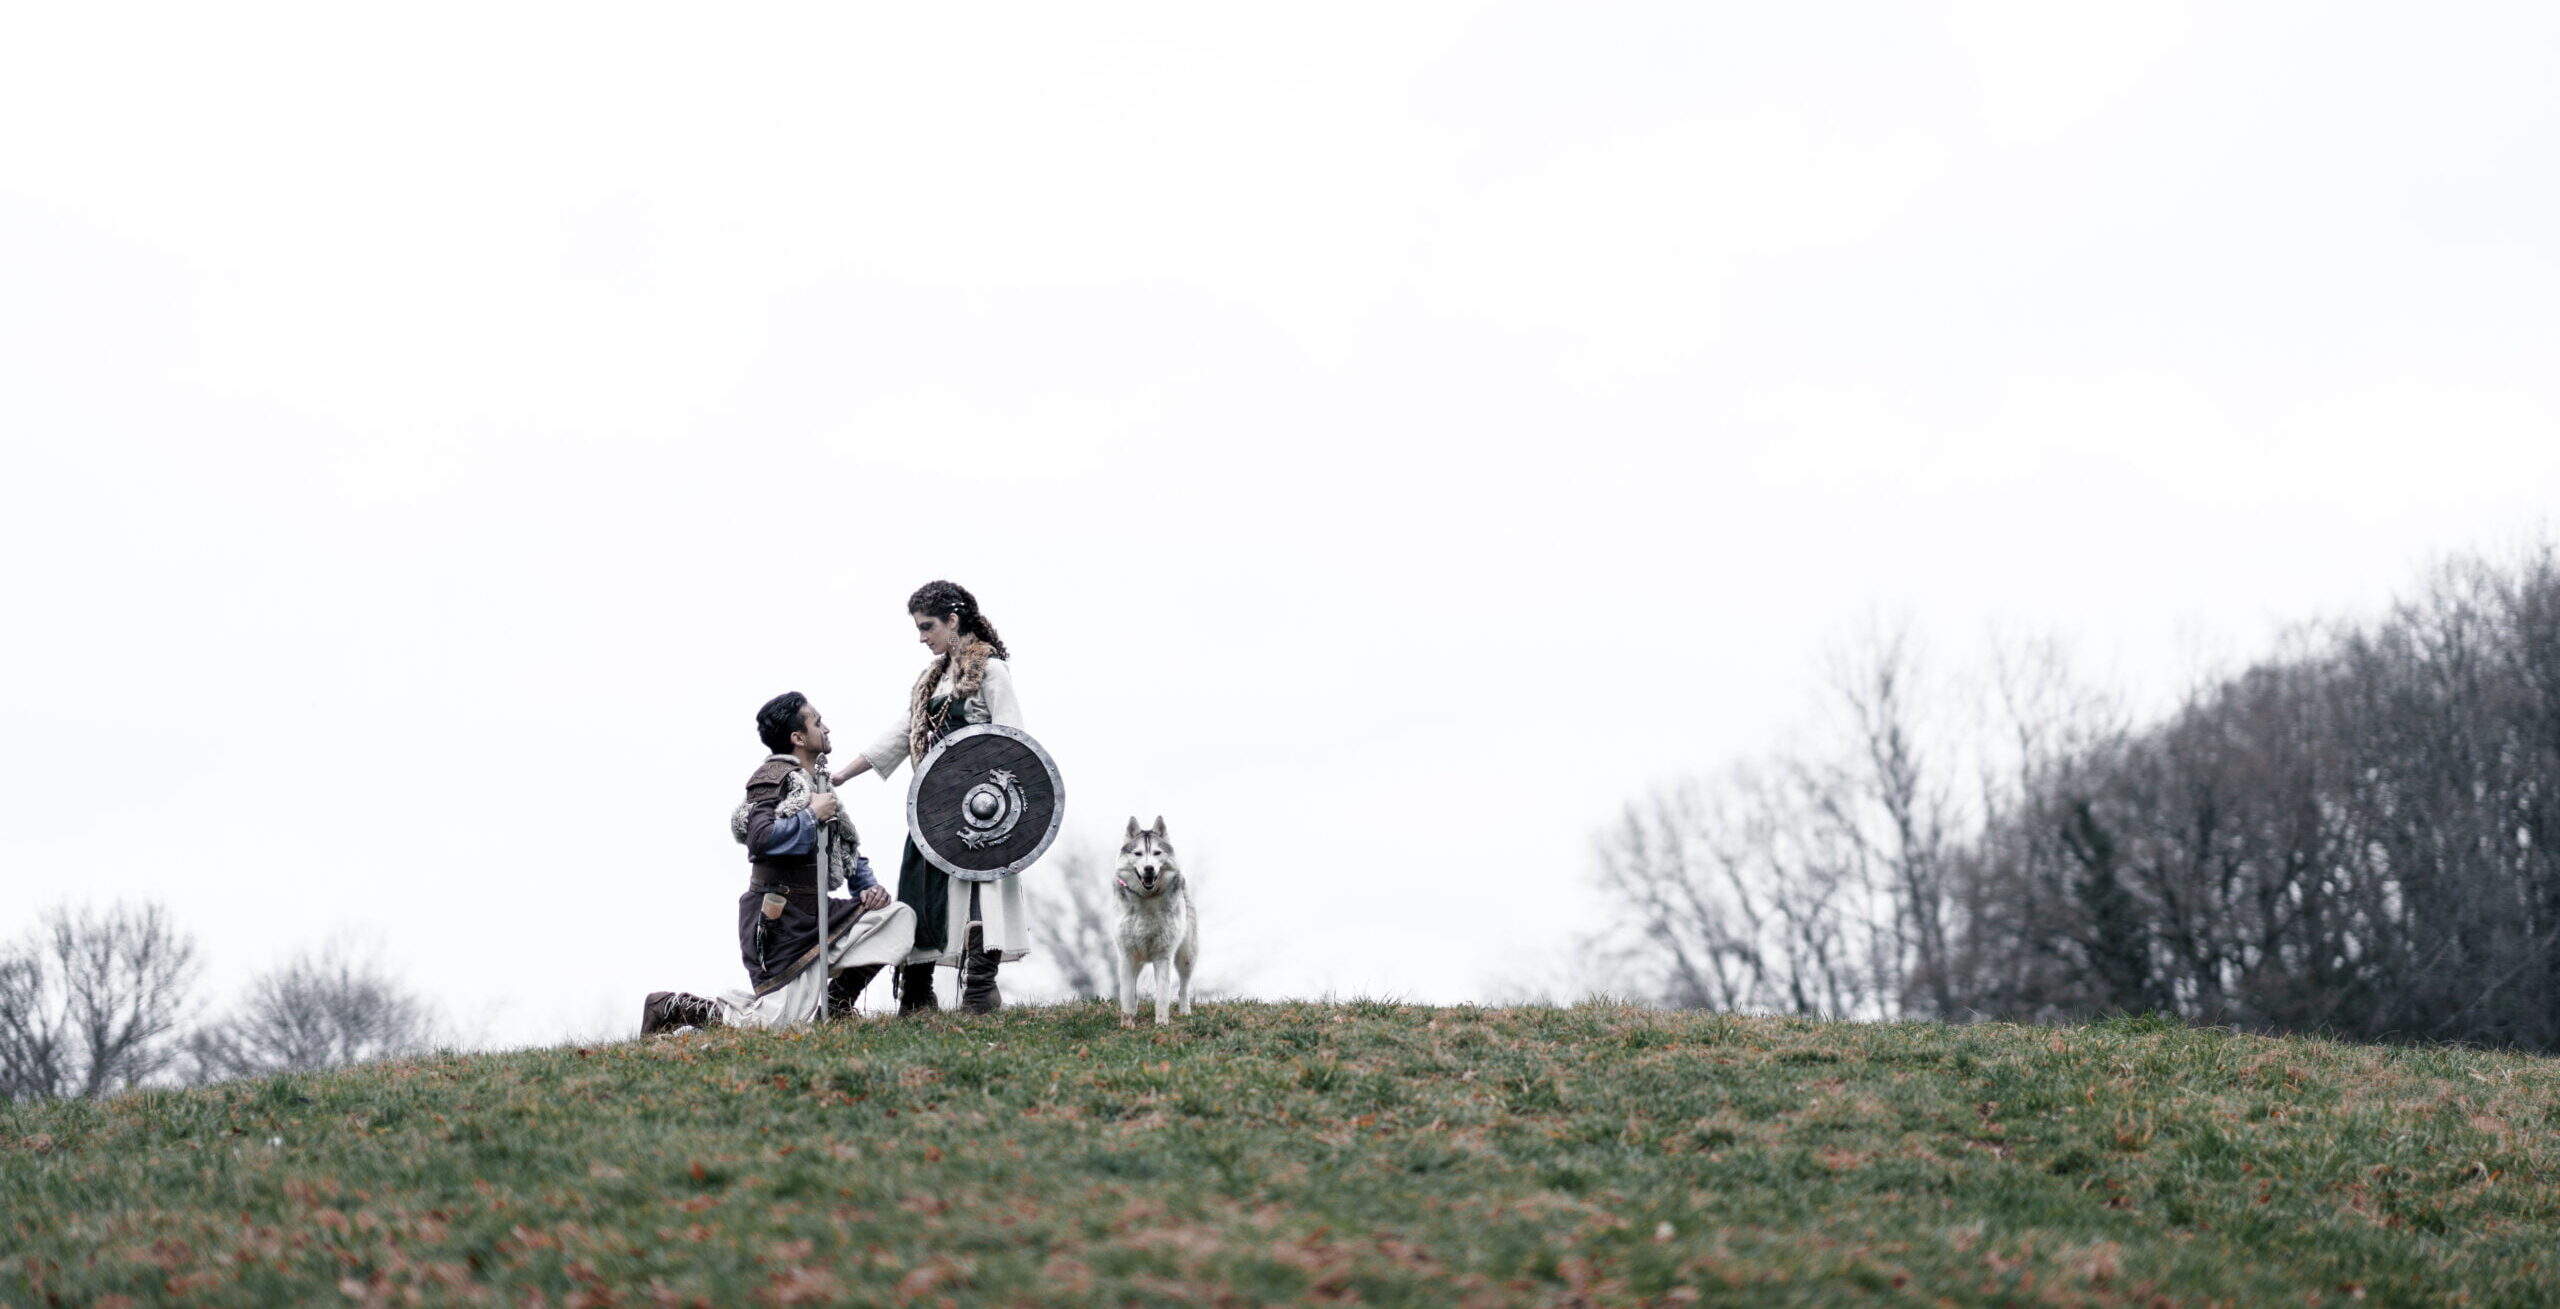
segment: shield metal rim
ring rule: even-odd
[[[1049,776],[1054,798],[1047,828],[1029,851],[1000,869],[983,870],[953,866],[929,841],[916,841],[917,849],[929,862],[952,877],[967,881],[994,882],[1013,875],[1037,860],[1052,845],[1063,821],[1065,791],[1062,775],[1046,750],[1025,731],[1005,725],[985,723],[963,727],[947,734],[929,750],[913,771],[905,808],[910,837],[922,830],[917,813],[922,781],[942,754],[959,742],[987,735],[1003,735],[1023,745],[1040,761]]]

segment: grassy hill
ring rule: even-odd
[[[2075,1029],[1853,1025],[1593,1007],[1560,1010],[1239,1004],[1214,1006],[1168,1031],[1121,1032],[1104,1006],[464,1056],[87,1103],[0,1106],[0,1304],[1210,1304],[1537,1305],[1925,1303],[2560,1304],[2560,1064],[2532,1057],[2259,1039],[2136,1020]]]

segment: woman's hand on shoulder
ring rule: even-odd
[[[867,756],[857,754],[851,763],[830,775],[833,784],[840,785],[870,770],[871,764]]]

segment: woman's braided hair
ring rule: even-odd
[[[980,609],[977,600],[968,590],[948,580],[934,580],[920,587],[910,597],[907,608],[910,613],[939,617],[954,617],[961,634],[976,637],[991,646],[994,657],[1009,659],[1008,651],[1002,639]]]

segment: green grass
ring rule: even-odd
[[[1215,1005],[1167,1030],[1120,1031],[1104,1005],[445,1058],[106,1101],[0,1106],[0,1304],[1130,1304],[1611,1305],[1658,1304],[2560,1304],[2560,1064],[2523,1056],[2251,1038],[2136,1019],[2073,1029],[1834,1024],[1599,1007],[1499,1010],[1361,1004]]]

